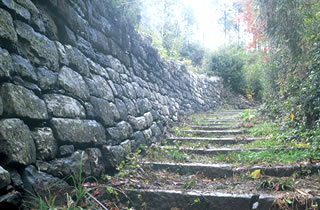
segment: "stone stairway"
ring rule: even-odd
[[[159,151],[150,154],[146,154],[144,158],[139,159],[140,172],[138,172],[128,180],[125,186],[126,195],[135,209],[231,209],[285,209],[289,208],[296,209],[317,209],[320,202],[319,196],[311,196],[302,190],[298,191],[293,190],[285,191],[265,189],[260,187],[263,180],[251,177],[253,172],[259,173],[259,177],[265,177],[273,180],[277,178],[286,180],[288,176],[293,176],[299,172],[307,171],[311,174],[319,172],[320,164],[300,164],[296,163],[286,164],[282,163],[274,164],[268,164],[258,163],[253,165],[239,164],[227,164],[214,161],[212,157],[243,151],[258,152],[269,149],[261,147],[253,148],[246,148],[246,145],[255,141],[268,141],[267,137],[252,137],[243,126],[240,116],[243,110],[221,110],[195,116],[180,128],[176,128],[172,134],[168,137],[163,145],[158,145],[154,150]],[[313,180],[305,180],[304,185],[312,185]]]

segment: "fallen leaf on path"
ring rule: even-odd
[[[259,169],[255,170],[250,174],[253,179],[257,179],[261,177],[261,171],[262,170]]]

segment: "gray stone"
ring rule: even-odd
[[[128,90],[128,94],[132,95],[130,96],[127,97],[134,98],[132,97],[136,98],[136,92],[132,85],[129,83],[127,83],[130,79],[129,79],[128,75],[124,74],[120,74],[120,76],[121,84],[125,84],[125,83],[129,84],[125,86],[127,86],[129,91]],[[133,87],[133,92],[132,90]]]
[[[93,105],[88,102],[85,102],[84,107],[85,105],[86,115],[88,119],[94,119],[96,117],[95,114],[95,113]]]
[[[121,118],[120,119],[120,114],[116,105],[112,103],[108,104],[110,105],[110,108],[113,114],[115,121],[119,121]]]
[[[152,135],[152,131],[150,128],[145,130],[144,129],[143,133],[147,143],[149,143],[151,141]]]
[[[21,206],[22,200],[22,196],[20,192],[14,191],[12,191],[7,194],[0,196],[0,207],[5,207],[3,208],[7,209],[7,207],[15,208],[16,207]]]
[[[130,83],[126,83],[123,87],[126,98],[127,97],[131,99],[136,99],[136,94],[135,90],[131,84]]]
[[[142,99],[141,98],[137,99],[137,104],[139,109],[139,113],[142,115],[149,111],[151,111],[152,107],[152,106],[148,99],[144,98],[146,99]]]
[[[221,210],[219,209],[228,210],[233,210],[237,209],[246,210],[251,210],[252,206],[253,194],[237,194],[233,194],[217,192],[206,192],[194,190],[174,190],[142,189],[132,190],[133,191],[128,192],[128,195],[133,204],[133,208],[139,208],[143,203],[147,203],[148,209],[180,209],[197,210],[202,209]]]
[[[124,150],[124,152],[126,156],[132,152],[132,142],[134,142],[130,140],[126,140],[119,145],[122,146]]]
[[[69,60],[67,55],[66,52],[65,47],[59,42],[57,41],[55,42],[59,57],[59,62],[64,65],[68,65],[67,66],[69,65]]]
[[[123,100],[126,105],[128,114],[133,116],[137,116],[138,111],[136,106],[135,105],[132,101],[132,100],[129,99],[124,97]]]
[[[80,74],[84,76],[89,76],[90,74],[89,68],[88,64],[87,59],[78,49],[69,45],[65,46],[66,55],[67,55],[69,62],[69,63],[71,66],[71,68],[73,68]]]
[[[90,97],[90,102],[93,106],[95,115],[98,119],[102,121],[102,123],[106,126],[110,126],[114,125],[114,116],[111,108],[109,102],[103,99],[98,98],[94,97]]]
[[[100,65],[93,62],[92,60],[88,59],[87,59],[90,71],[92,73],[99,75],[105,79],[109,79],[109,76],[107,71]]]
[[[53,135],[51,128],[46,127],[44,128],[36,128],[33,132],[32,130],[32,134],[36,147],[37,155],[37,159],[44,160],[51,160],[55,158],[58,150],[57,143]]]
[[[4,49],[0,48],[0,78],[9,78],[11,73],[13,70],[12,59],[8,51]]]
[[[82,172],[81,176],[85,178],[95,176],[98,180],[104,171],[104,166],[102,160],[102,155],[100,149],[96,148],[90,148],[83,151],[79,150],[75,152],[70,156],[63,158],[58,159],[51,161],[47,172],[57,177],[64,178],[73,175],[80,176],[80,171]]]
[[[142,88],[141,88],[139,84],[135,82],[132,83],[132,84],[134,88],[137,95],[137,97],[142,98],[144,98],[146,94],[145,95],[145,90]]]
[[[12,55],[12,60],[14,69],[14,73],[22,77],[32,81],[36,81],[37,79],[37,75],[34,68],[31,64],[30,61],[18,55]]]
[[[128,119],[134,130],[137,131],[137,130],[141,131],[147,128],[147,124],[146,119],[144,116],[138,117],[129,116],[129,118]]]
[[[159,112],[154,110],[151,111],[151,112],[153,119],[154,120],[158,120],[159,118]]]
[[[0,121],[0,153],[4,155],[1,160],[1,165],[8,164],[16,164],[27,165],[35,163],[36,157],[36,150],[35,145],[32,138],[32,135],[28,127],[19,119],[4,119]]]
[[[263,194],[259,196],[258,206],[257,209],[261,210],[268,209],[272,209],[274,200],[275,200],[275,197],[271,195]]]
[[[77,41],[75,33],[66,25],[65,24],[62,30],[64,31],[63,43],[67,44],[71,44],[71,45],[75,46],[77,45]]]
[[[94,59],[95,57],[95,52],[92,46],[92,44],[80,36],[77,36],[78,40],[77,38],[77,48],[86,55],[86,56]]]
[[[37,69],[37,78],[38,78],[37,82],[40,88],[44,90],[50,90],[55,89],[58,81],[58,73],[50,70],[46,67],[41,67]]]
[[[8,83],[4,83],[1,88],[1,94],[2,98],[5,98],[4,103],[4,113],[11,116],[26,117],[32,119],[48,119],[48,115],[46,107],[44,101],[35,95],[32,91],[22,87]]]
[[[114,83],[113,83],[117,94],[114,93],[114,95],[116,95],[120,98],[122,98],[123,94],[123,90],[121,86],[121,85]],[[112,88],[111,84],[110,87]]]
[[[59,147],[59,151],[58,154],[60,157],[64,157],[70,155],[74,152],[74,146],[72,145],[63,145]]]
[[[217,178],[232,177],[233,175],[232,165],[230,164],[212,164],[192,163],[179,163],[159,162],[153,162],[148,164],[155,170],[161,170],[165,169],[168,171],[181,174],[182,175],[193,173],[198,173],[196,172],[201,171],[206,177],[211,178]]]
[[[120,78],[119,73],[114,70],[110,68],[106,68],[107,71],[109,76],[110,76],[110,79],[115,82],[119,84],[120,84]]]
[[[107,81],[109,85],[113,92],[114,96],[119,96],[119,95],[116,88],[114,84],[111,80],[109,80]]]
[[[65,181],[58,178],[54,177],[53,176],[37,170],[34,166],[31,165],[24,169],[22,173],[22,178],[25,188],[25,195],[30,196],[38,195],[44,198],[44,197],[48,197],[52,195],[56,195],[57,196],[55,200],[55,205],[64,205],[67,201],[67,194],[71,194],[73,187],[69,186]]]
[[[90,42],[94,47],[100,51],[101,51],[108,54],[110,50],[108,39],[103,33],[98,30],[93,29],[95,28],[88,27],[88,33],[89,37],[88,37]]]
[[[122,100],[116,98],[115,101],[117,107],[120,115],[120,119],[123,120],[127,120],[128,117],[128,113],[127,108],[125,104]]]
[[[15,21],[16,30],[18,35],[29,43],[28,48],[24,49],[22,49],[27,51],[26,56],[31,60],[40,65],[45,65],[50,68],[56,71],[57,71],[59,66],[58,57],[58,52],[56,47],[53,41],[50,40],[46,37],[34,31],[34,29],[30,26],[24,23],[19,21]]]
[[[2,5],[6,7],[14,12],[14,14],[23,19],[27,21],[29,21],[31,17],[31,15],[29,11],[25,8],[19,4],[12,0],[1,0],[0,3],[0,5]]]
[[[56,117],[71,118],[84,118],[86,117],[85,110],[81,103],[74,99],[70,97],[62,95],[54,94],[47,94],[49,95],[44,95],[44,99],[47,105],[48,112],[52,114],[52,116]]]
[[[14,29],[13,20],[10,14],[10,13],[5,10],[0,8],[0,38],[11,42],[14,44],[16,44],[18,39],[17,40],[17,35]]]
[[[63,143],[72,143],[81,145],[82,144],[100,145],[106,143],[105,131],[102,125],[93,120],[81,120],[71,119],[53,118],[51,121],[52,128],[54,132],[55,137]]]
[[[86,82],[89,88],[90,94],[92,96],[93,96],[105,99],[109,101],[114,101],[114,98],[113,93],[106,80],[100,76],[96,75],[92,75],[92,79],[86,78],[85,79]]]
[[[123,67],[120,61],[114,57],[110,55],[108,55],[106,60],[106,64],[107,66],[121,74],[122,73],[124,72]]]
[[[143,132],[139,131],[136,131],[133,135],[133,139],[135,142],[137,146],[146,144],[146,140],[144,136]]]
[[[158,137],[162,135],[160,134],[162,134],[160,128],[156,125],[158,124],[154,122],[150,128],[151,128],[153,135],[154,136]]]
[[[122,146],[119,145],[115,146],[108,146],[104,145],[102,149],[102,153],[104,161],[105,168],[114,168],[119,164],[120,164],[123,159],[124,161],[125,155],[126,157],[125,150]]]
[[[118,127],[111,127],[106,129],[107,137],[110,139],[114,140],[115,143],[119,143],[121,142],[120,139],[120,131]]]
[[[97,178],[101,177],[101,175],[105,172],[105,168],[103,162],[104,161],[103,159],[101,150],[97,148],[89,148],[84,151],[88,154],[88,161],[90,164],[90,176],[93,176]],[[85,171],[85,168],[84,169]]]
[[[26,80],[25,80],[18,76],[14,76],[13,79],[13,84],[18,85],[16,86],[21,86],[33,91],[36,95],[37,95],[41,94],[41,90],[37,85],[32,82],[30,82]]]
[[[58,77],[58,81],[61,87],[66,91],[84,100],[87,100],[89,97],[89,93],[88,88],[86,84],[81,75],[69,68],[65,66],[61,68],[61,70]]]
[[[125,121],[123,121],[117,124],[117,128],[119,129],[120,133],[120,137],[119,137],[121,141],[127,139],[131,137],[133,132],[131,125]]]
[[[39,15],[39,11],[35,5],[33,4],[31,0],[15,0],[16,2],[28,10],[31,14],[31,16],[37,16]]]
[[[7,171],[9,171],[11,179],[12,184],[15,189],[19,191],[23,191],[24,187],[24,186],[21,176],[18,172],[18,171],[14,169],[10,169]]]
[[[4,188],[5,187],[11,183],[10,176],[9,172],[0,166],[0,189]]]
[[[1,96],[0,99],[0,117],[3,113],[3,104]]]
[[[153,117],[151,113],[152,112],[147,112],[149,113],[145,113],[144,116],[146,120],[147,126],[150,127],[151,126],[153,121]]]

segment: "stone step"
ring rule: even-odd
[[[150,167],[155,170],[162,170],[164,169],[170,172],[178,173],[182,175],[189,174],[196,174],[201,173],[205,176],[210,178],[231,177],[233,176],[232,164],[214,164],[192,163],[181,163],[161,162],[142,162],[142,165]]]
[[[231,117],[236,118],[241,118],[240,115],[242,113],[215,113],[213,114],[206,114],[205,117],[209,117],[214,118],[218,117],[221,118],[233,118]]]
[[[235,123],[233,122],[241,123],[242,121],[238,119],[202,119],[201,121],[206,123],[207,122],[212,123],[210,122],[217,123]]]
[[[183,190],[172,190],[150,189],[128,189],[127,194],[133,204],[134,208],[139,209],[144,206],[148,209],[184,209],[197,210],[201,209],[220,210],[232,210],[236,209],[247,210],[255,209],[264,210],[271,209],[275,198],[273,195],[267,194],[261,194],[259,195],[255,194],[225,193],[209,191]]]
[[[225,137],[213,138],[195,137],[171,137],[167,138],[167,140],[168,143],[174,143],[174,141],[184,141],[203,142],[207,142],[217,144],[232,144],[243,143],[247,143],[259,140],[267,140],[267,138],[263,137]]]
[[[191,129],[202,130],[227,130],[238,129],[242,127],[238,125],[236,126],[203,126],[195,125],[191,125],[190,127]]]
[[[209,148],[211,149],[203,148],[179,148],[179,151],[187,153],[191,153],[203,155],[212,155],[225,154],[234,152],[238,152],[246,150],[249,151],[253,152],[257,152],[265,150],[267,150],[267,148],[255,148],[251,149],[235,148]],[[167,146],[163,147],[163,146],[158,148],[165,150],[176,149],[176,147],[169,147]]]
[[[219,122],[221,123],[217,123],[205,122],[200,121],[196,123],[194,123],[190,126],[230,126],[230,124],[228,123],[223,123]]]
[[[217,110],[213,112],[207,112],[210,113],[221,113],[222,111],[222,113],[226,112],[231,113],[239,113],[240,112],[241,113],[245,110],[243,109],[238,109],[236,110]]]
[[[243,134],[246,132],[243,130],[180,130],[181,133],[189,134],[193,135],[202,136],[207,136],[214,135],[218,136],[227,135],[238,135]]]
[[[187,163],[165,162],[141,162],[141,164],[145,166],[150,167],[155,170],[165,170],[171,172],[178,173],[182,175],[191,174],[198,174],[200,173],[209,178],[218,178],[231,177],[235,175],[240,175],[252,172],[256,170],[261,170],[261,175],[276,177],[287,177],[291,176],[296,173],[308,170],[312,173],[318,173],[318,170],[320,170],[320,163],[314,164],[307,164],[301,165],[296,163],[284,165],[276,165],[272,166],[268,165],[267,166],[263,165],[259,166],[258,165],[250,167],[236,167],[231,164],[215,164],[193,163]]]

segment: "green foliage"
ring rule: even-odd
[[[256,110],[254,110],[246,109],[246,111],[245,109],[241,115],[241,118],[245,121],[250,121],[256,117]]]
[[[115,8],[117,12],[121,14],[121,16],[125,18],[129,23],[135,26],[140,24],[141,18],[141,9],[142,11],[141,4],[142,4],[141,0],[106,0],[110,2],[113,8]]]
[[[183,152],[179,151],[179,150],[177,147],[176,149],[168,150],[166,152],[167,156],[172,160],[178,161],[183,162],[181,161],[186,161],[188,157],[187,154],[186,154]]]
[[[264,179],[260,182],[258,187],[267,189],[272,190],[275,192],[280,191],[284,191],[293,190],[294,188],[294,184],[295,184],[294,180],[293,180],[289,178],[282,179],[276,178],[273,178],[269,179]]]
[[[98,182],[96,178],[94,177],[88,177],[84,178],[82,174],[82,166],[83,154],[82,152],[79,171],[73,171],[72,175],[70,177],[73,183],[74,189],[73,195],[72,197],[67,194],[67,202],[64,207],[58,207],[55,205],[56,197],[58,197],[50,194],[50,189],[52,186],[48,188],[49,195],[44,197],[39,195],[33,197],[32,200],[31,205],[36,209],[46,210],[49,209],[65,209],[69,210],[82,209],[82,205],[87,193],[87,189],[84,186],[84,184],[87,180],[92,179],[96,181],[94,182]],[[88,205],[88,201],[86,201],[84,205]],[[58,183],[53,184],[54,185]]]
[[[230,154],[224,155],[217,155],[214,159],[221,162],[228,163],[246,164],[267,163],[292,163],[298,161],[305,161],[309,159],[320,159],[319,151],[310,150],[292,149],[284,150],[286,149],[277,149],[272,148],[257,152],[246,151],[234,152]]]
[[[240,93],[244,93],[245,85],[245,77],[243,67],[245,64],[243,57],[244,52],[243,49],[236,45],[231,45],[220,49],[212,54],[208,68],[207,73],[209,76],[216,75],[223,78],[225,86],[228,87],[235,92]]]
[[[137,152],[133,153],[130,153],[126,158],[126,160],[122,160],[120,164],[117,166],[117,170],[118,170],[117,176],[122,177],[130,176],[131,177],[136,175],[140,166],[138,162],[139,162],[139,154],[141,153],[142,149],[138,149]],[[145,147],[143,146],[142,146],[143,148]]]
[[[255,136],[268,136],[273,135],[273,136],[277,135],[281,132],[280,127],[275,124],[276,123],[266,122],[262,122],[264,123],[254,125],[253,127],[249,129],[249,131],[250,135]]]
[[[256,53],[247,51],[240,45],[235,44],[223,47],[218,50],[210,55],[209,58],[206,58],[206,73],[210,76],[215,75],[223,78],[225,87],[236,93],[240,93],[244,95],[249,95],[257,100],[261,100],[263,95],[264,85],[262,79],[263,65],[261,61],[261,56]]]
[[[267,42],[271,49],[268,56],[268,72],[267,76],[269,79],[269,95],[266,99],[266,112],[274,119],[283,118],[291,114],[295,116],[293,121],[289,126],[298,127],[302,124],[308,128],[319,127],[318,122],[320,115],[320,73],[319,69],[320,65],[320,52],[319,48],[320,34],[320,28],[318,27],[320,23],[320,2],[316,0],[303,1],[297,0],[288,1],[284,0],[272,0],[268,1],[262,0],[257,0],[259,8],[261,20],[265,21],[265,30],[267,37]]]
[[[43,197],[39,195],[31,198],[32,201],[30,203],[32,207],[32,208],[41,210],[45,210],[50,209],[55,207],[54,203],[55,205],[56,196],[48,196]]]
[[[188,43],[184,44],[180,52],[180,55],[184,58],[191,60],[193,66],[202,66],[203,60],[206,50],[199,42],[191,42],[193,43]]]

